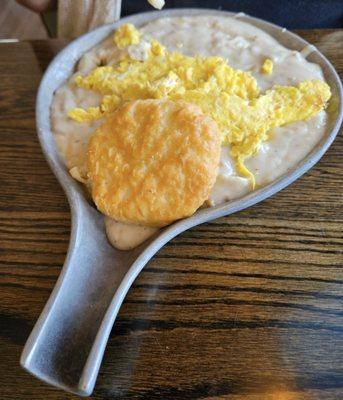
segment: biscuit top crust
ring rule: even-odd
[[[200,108],[184,101],[158,100],[149,99],[130,102],[117,109],[95,133],[90,139],[87,156],[89,175],[93,200],[100,211],[118,221],[150,226],[164,226],[176,220],[192,215],[207,199],[217,176],[221,149],[221,135],[213,118],[203,114]]]

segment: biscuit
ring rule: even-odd
[[[93,199],[98,209],[104,214],[118,221],[156,227],[164,226],[176,220],[192,215],[207,199],[217,177],[221,147],[221,135],[213,118],[203,114],[200,108],[184,101],[158,100],[135,100],[124,105],[108,118],[104,124],[98,128],[90,139],[87,156],[88,170]]]

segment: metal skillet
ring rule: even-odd
[[[118,23],[101,27],[76,39],[58,54],[45,72],[38,91],[36,113],[38,135],[42,148],[50,167],[64,189],[69,201],[72,217],[72,229],[68,253],[61,273],[53,291],[26,344],[21,357],[21,365],[32,374],[42,380],[61,389],[86,397],[92,393],[109,335],[121,305],[130,287],[144,266],[163,245],[180,233],[201,223],[234,213],[251,206],[273,195],[293,182],[310,169],[324,154],[336,136],[342,120],[342,87],[339,77],[330,62],[316,49],[306,58],[310,61],[320,65],[333,94],[331,101],[329,122],[325,135],[309,155],[295,167],[272,183],[248,194],[237,200],[211,208],[199,210],[191,217],[177,222],[165,228],[149,240],[131,251],[121,251],[114,248],[108,243],[105,233],[103,217],[88,201],[80,184],[73,180],[58,155],[51,130],[50,121],[50,107],[55,90],[63,84],[73,72],[75,65],[82,55],[105,38],[120,24],[129,22],[139,26],[158,18],[170,16],[209,15],[221,16],[225,15],[232,16],[237,14],[222,11],[198,9],[178,9],[139,14],[124,18]],[[241,14],[240,19],[266,31],[286,47],[300,51],[309,44],[297,35],[270,23]]]

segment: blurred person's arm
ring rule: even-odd
[[[17,2],[18,3],[27,8],[28,8],[33,11],[38,13],[42,13],[55,9],[57,6],[57,0],[16,0]]]
[[[113,23],[120,18],[121,6],[121,0],[58,0],[58,37],[63,38],[75,38],[99,26],[106,24]]]
[[[49,11],[57,8],[57,31],[58,37],[65,38],[74,38],[83,34],[101,25],[112,23],[120,18],[121,4],[121,0],[36,0],[15,0],[20,4],[38,13],[43,14]]]
[[[99,26],[117,21],[120,17],[122,0],[33,0],[15,0],[20,4],[42,15],[43,20],[50,34],[55,36],[56,32],[56,14],[53,15],[53,25],[51,21],[46,21],[49,11],[58,9],[57,16],[57,31],[58,37],[65,38],[74,38],[83,34]],[[164,6],[166,0],[147,0],[154,7],[160,9]]]

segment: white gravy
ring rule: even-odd
[[[127,250],[132,249],[139,245],[158,231],[158,228],[140,226],[127,224],[116,221],[110,218],[105,216],[105,223],[106,233],[109,240],[111,244],[115,247],[120,250]]]
[[[321,69],[318,65],[308,62],[305,57],[314,49],[310,46],[306,47],[303,52],[297,52],[283,47],[273,38],[263,31],[237,19],[228,17],[209,17],[183,17],[158,19],[146,25],[141,29],[145,38],[154,37],[169,49],[189,55],[218,56],[227,58],[232,67],[246,71],[251,71],[263,92],[275,85],[295,85],[303,80],[314,79],[324,79]],[[255,174],[257,186],[263,186],[284,174],[306,156],[324,134],[326,126],[326,113],[323,111],[309,121],[300,121],[273,130],[271,139],[263,144],[257,154],[246,161],[246,166]],[[68,169],[78,167],[82,175],[86,176],[86,151],[89,138],[101,121],[90,123],[77,123],[67,117],[67,111],[74,107],[86,107],[98,105],[100,101],[100,95],[76,87],[71,76],[68,82],[56,91],[51,110],[52,127],[59,151]],[[227,146],[223,146],[219,173],[209,200],[214,205],[241,197],[251,189],[250,181],[237,173]],[[137,246],[155,233],[157,229],[119,223],[106,217],[105,221],[107,235],[112,245],[120,249],[130,249]],[[84,55],[81,59],[76,70],[77,74],[86,74],[99,65],[111,65],[116,63],[121,52],[113,44],[112,35]],[[273,59],[274,69],[271,75],[260,74],[261,65],[266,58]]]

